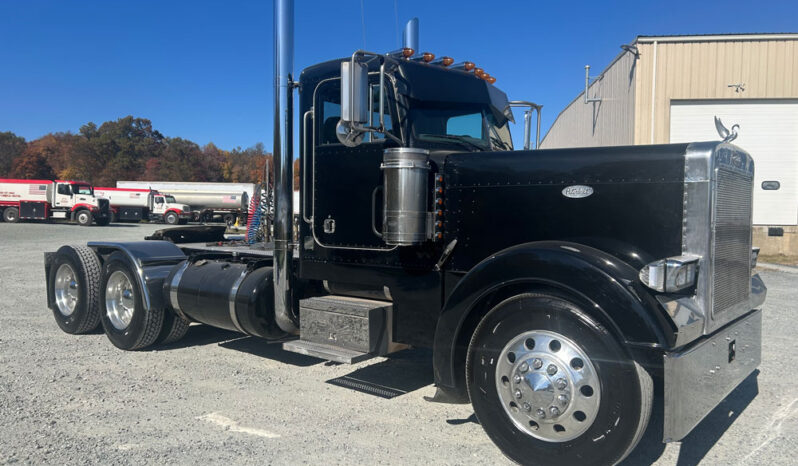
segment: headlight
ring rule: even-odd
[[[639,277],[641,282],[648,287],[656,291],[663,292],[676,292],[693,286],[696,282],[699,256],[677,256],[656,261],[646,265],[640,270]]]

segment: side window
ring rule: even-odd
[[[71,193],[69,185],[63,184],[59,184],[57,188],[57,193],[61,195],[71,195]]]
[[[468,114],[455,116],[448,119],[446,125],[446,135],[468,136],[477,139],[483,139],[483,132],[482,117],[481,113],[474,113],[472,114]]]
[[[316,104],[319,112],[318,116],[318,134],[317,145],[335,144],[339,142],[336,136],[336,126],[340,119],[341,114],[340,97],[340,81],[328,81],[320,86],[318,93],[318,100]]]
[[[155,197],[155,203],[159,204],[163,204],[164,202],[164,198],[162,197]]]
[[[340,94],[340,80],[333,80],[320,85],[317,94],[317,100],[315,104],[319,112],[316,116],[318,122],[316,145],[339,144],[335,131],[341,115]],[[375,126],[379,124],[379,85],[374,83],[370,86],[371,120],[368,125]],[[386,89],[386,100],[384,108],[385,114],[385,124],[386,130],[391,131],[393,127]],[[385,135],[378,133],[372,133],[364,138],[364,142],[383,140]]]

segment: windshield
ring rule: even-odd
[[[169,195],[164,196],[164,197],[167,203],[176,203],[176,201],[174,197],[170,195]]]
[[[87,195],[91,195],[93,194],[93,190],[91,186],[85,185],[73,185],[73,192],[76,194]]]
[[[409,111],[408,116],[411,123],[411,134],[416,142],[438,146],[455,144],[467,150],[473,151],[512,150],[512,144],[508,124],[498,125],[492,114],[484,106],[442,104],[428,105],[416,101]]]

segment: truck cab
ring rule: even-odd
[[[188,204],[178,203],[173,196],[168,194],[164,194],[157,191],[152,191],[149,199],[150,219],[157,221],[162,221],[169,224],[186,224],[192,217],[192,213],[191,208]]]
[[[93,187],[89,183],[78,181],[68,181],[56,180],[53,187],[52,208],[54,218],[67,218],[67,216],[81,225],[90,224],[94,221],[99,225],[107,225],[110,221],[109,200],[95,196]]]

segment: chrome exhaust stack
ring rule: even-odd
[[[274,0],[274,145],[273,150],[275,178],[274,251],[273,257],[275,321],[282,330],[290,334],[298,334],[298,320],[293,309],[292,283],[293,239],[293,195],[292,191],[293,175],[293,70],[294,48],[293,40],[294,22],[294,0]]]

